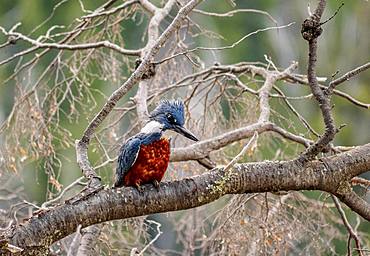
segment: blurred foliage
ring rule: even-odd
[[[244,1],[235,1],[238,8],[255,9],[266,11],[276,20],[278,25],[282,25],[294,22],[293,26],[276,31],[262,32],[247,39],[232,49],[212,52],[201,52],[207,65],[217,62],[224,64],[230,64],[242,61],[265,61],[264,55],[269,56],[278,67],[287,67],[292,60],[300,61],[298,72],[305,73],[307,60],[307,44],[300,36],[301,23],[307,15],[307,4],[315,6],[316,1],[294,0],[262,0]],[[369,60],[370,52],[370,31],[368,27],[370,23],[370,3],[363,1],[346,1],[344,6],[335,17],[324,26],[324,32],[319,41],[318,75],[332,79],[331,75],[339,71],[338,76]],[[0,24],[8,29],[18,22],[22,23],[18,31],[34,38],[46,33],[51,25],[59,25],[68,27],[84,14],[78,0],[57,1],[43,0],[19,0],[3,1],[0,6]],[[238,13],[231,17],[210,17],[199,14],[192,14],[192,18],[202,23],[206,29],[219,33],[222,37],[211,38],[203,37],[196,40],[202,46],[212,47],[230,45],[246,34],[265,27],[277,25],[266,16],[254,13]],[[106,99],[97,93],[94,101],[84,101],[86,111],[91,113],[87,116],[83,115],[71,122],[66,116],[60,116],[60,125],[70,132],[69,137],[53,142],[57,149],[57,154],[63,156],[62,162],[63,170],[56,175],[60,183],[65,186],[81,175],[80,171],[75,162],[73,140],[79,138],[90,119],[98,111]],[[348,124],[336,137],[335,143],[339,145],[354,145],[368,143],[370,139],[369,125],[370,121],[370,111],[354,106],[344,99],[333,96],[334,114],[337,125],[344,123]],[[39,203],[45,201],[49,184],[48,177],[43,168],[48,165],[47,160],[34,161],[27,161],[17,173],[23,184],[29,201]],[[288,159],[302,148],[277,138],[261,136],[261,147],[251,160],[272,159]],[[145,45],[143,33],[147,23],[147,18],[139,12],[134,20],[125,20],[120,25],[120,33],[124,40],[125,47],[135,49]],[[124,81],[131,70],[121,70],[117,73],[122,76],[114,79],[102,77],[100,71],[105,68],[98,58],[85,69],[96,76],[88,78],[90,88],[99,90],[108,95]],[[369,84],[370,72],[365,72],[339,87],[344,91],[363,102],[369,102],[370,96]],[[291,102],[316,130],[323,131],[323,125],[321,115],[314,100]],[[14,81],[0,84],[0,118],[1,124],[9,114],[13,106],[16,87]],[[228,1],[206,1],[200,5],[199,9],[220,13],[232,10]],[[13,72],[17,64],[17,59],[0,67],[0,81],[5,81]],[[27,43],[19,42],[15,46],[0,49],[0,60],[6,59],[20,50]],[[285,86],[281,88],[288,95],[302,95],[303,91],[308,93],[310,89],[297,86]],[[52,50],[38,65],[37,70],[40,75],[57,52]],[[336,10],[341,2],[332,0],[325,12],[323,20],[329,18]],[[239,152],[243,141],[229,147],[224,162]],[[106,1],[91,1],[85,0],[84,5],[86,10],[94,10]],[[231,117],[227,101],[222,101],[222,111],[227,121]],[[100,173],[107,184],[111,182],[111,169],[108,168]],[[101,158],[100,153],[91,151],[89,155],[93,164]],[[347,250],[342,241],[337,240],[337,253],[341,254]],[[307,198],[322,199],[320,192],[306,192]],[[285,106],[278,101],[272,100],[273,108],[283,110]],[[60,107],[66,112],[72,111],[69,102],[64,102]],[[252,121],[255,115],[244,110],[249,116],[240,116],[245,120]],[[126,101],[135,94],[136,87],[122,100]],[[164,228],[167,233],[174,228],[167,222]],[[364,232],[370,228],[368,224],[359,226]],[[4,35],[0,33],[0,43],[7,41]],[[350,213],[350,221],[354,223],[356,216]],[[296,118],[289,114],[284,117],[289,120]],[[154,215],[154,219],[163,219],[163,215]],[[70,143],[65,147],[57,147],[61,143]],[[175,241],[171,246],[181,248]],[[246,96],[247,100],[253,101],[253,97]],[[82,106],[76,106],[76,111],[80,111]],[[60,4],[60,7],[54,10],[55,4]],[[1,169],[0,173],[10,171]],[[248,157],[242,161],[251,161]],[[27,55],[24,60],[31,59]],[[57,192],[54,187],[51,192]],[[217,203],[223,206],[223,201]],[[52,163],[50,168],[56,167]],[[345,233],[344,227],[340,230]]]

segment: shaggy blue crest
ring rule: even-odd
[[[157,121],[163,124],[165,129],[169,129],[172,125],[178,125],[183,126],[185,122],[184,113],[184,103],[180,100],[179,99],[175,100],[170,100],[164,99],[166,100],[161,100],[157,107],[152,111],[150,115],[150,119]]]

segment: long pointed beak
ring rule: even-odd
[[[175,125],[173,128],[173,130],[182,135],[194,141],[199,141],[199,139],[191,132],[184,127],[179,125]]]

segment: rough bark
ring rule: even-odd
[[[21,225],[14,228],[11,234],[5,238],[8,243],[24,248],[23,254],[27,255],[32,253],[36,254],[54,242],[76,231],[78,225],[85,227],[110,220],[121,219],[156,213],[182,210],[197,207],[214,201],[227,194],[298,190],[320,190],[335,194],[340,199],[365,219],[370,220],[369,204],[354,194],[351,189],[346,186],[351,178],[365,172],[370,169],[370,143],[344,153],[333,156],[322,161],[312,161],[303,165],[298,161],[291,161],[247,163],[237,165],[225,174],[222,169],[215,169],[205,174],[176,181],[162,183],[159,192],[151,185],[144,186],[143,194],[139,192],[134,188],[112,189],[106,188],[77,201],[70,201],[44,212],[40,212]]]

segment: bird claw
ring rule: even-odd
[[[160,185],[160,184],[157,180],[153,180],[152,183],[154,187],[155,187],[157,191],[159,191]]]
[[[144,189],[139,185],[141,184],[135,184],[136,189],[138,190],[141,195],[144,191]]]

